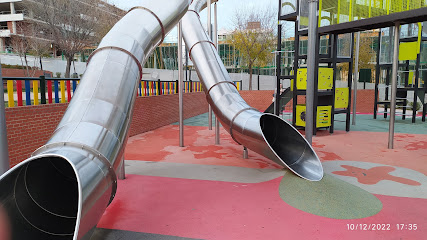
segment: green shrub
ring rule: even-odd
[[[418,102],[416,102],[416,107],[415,105],[416,111],[417,111],[421,109],[421,104]],[[410,105],[411,109],[414,109],[414,103],[413,102],[409,102],[409,107]]]

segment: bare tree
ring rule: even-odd
[[[29,38],[28,39],[28,43],[30,48],[30,52],[31,54],[39,59],[40,66],[40,70],[44,71],[43,70],[42,58],[45,57],[49,56],[49,55],[51,51],[51,43],[50,41],[39,37],[34,36]]]
[[[33,74],[35,74],[30,71],[34,69],[29,66],[29,64],[27,56],[30,49],[29,39],[30,31],[27,25],[19,23],[18,25],[17,23],[17,33],[11,36],[11,45],[13,49],[13,51],[19,55],[25,76],[28,77],[32,77]]]
[[[74,55],[80,52],[86,47],[93,45],[95,41],[96,30],[99,25],[98,22],[98,18],[101,14],[98,7],[102,0],[76,0],[72,1],[68,0],[28,0],[27,9],[37,22],[43,27],[45,36],[53,41],[56,46],[64,53],[67,63],[65,74],[65,77],[70,77],[70,72],[71,64],[74,59]]]
[[[115,23],[119,21],[126,13],[124,10],[117,8],[113,5],[104,4],[100,4],[99,7],[99,12],[97,18],[98,24],[96,28],[95,29],[96,35],[95,33],[95,38],[96,42],[100,42],[104,36],[108,33]],[[109,3],[109,0],[104,2]]]
[[[260,9],[251,9],[243,7],[235,12],[233,21],[235,29],[232,40],[234,46],[240,53],[244,62],[248,67],[250,76],[249,81],[249,90],[252,90],[252,69],[255,67],[261,67],[266,65],[271,61],[272,57],[271,52],[274,48],[275,43],[274,30],[276,16],[276,12],[272,8]]]

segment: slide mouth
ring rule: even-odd
[[[271,114],[263,114],[260,119],[260,125],[263,136],[268,145],[279,161],[286,165],[289,169],[302,178],[312,181],[320,181],[323,177],[323,168],[318,157],[311,146],[303,136],[292,126],[281,118]]]
[[[79,194],[77,177],[71,164],[65,159],[58,157],[44,157],[37,159],[31,160],[17,167],[0,181],[0,202],[7,216],[11,239],[31,239],[36,240],[57,239],[64,240],[73,239],[75,231],[78,215]]]

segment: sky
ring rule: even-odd
[[[217,4],[218,14],[218,30],[224,29],[233,30],[233,16],[236,10],[241,9],[243,4],[245,8],[253,8],[257,9],[261,8],[265,8],[268,6],[274,7],[276,10],[278,5],[278,0],[219,0]],[[115,5],[120,8],[127,10],[135,6],[138,6],[142,4],[147,1],[152,1],[150,0],[105,0],[108,2]],[[166,42],[176,42],[177,37],[176,28],[166,37]],[[207,19],[207,11],[203,10],[200,15],[203,24],[206,25]],[[212,13],[213,15],[213,8]],[[212,20],[213,23],[213,17]]]

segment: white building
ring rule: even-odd
[[[29,2],[37,2],[37,0],[0,0],[0,52],[5,51],[7,46],[9,46],[10,36],[16,34],[22,34],[22,29],[19,28],[19,22],[26,21],[33,21],[40,22],[40,19],[35,19],[32,13],[28,13],[25,8],[25,5]],[[103,1],[94,6],[105,13],[110,15],[112,19],[118,19],[125,14],[125,11],[114,6],[105,1]],[[78,4],[86,4],[91,3],[91,0],[73,0]]]
[[[0,51],[4,51],[6,46],[8,45],[8,39],[10,38],[11,34],[16,33],[16,23],[24,20],[24,14],[22,2],[24,0],[0,0]]]

